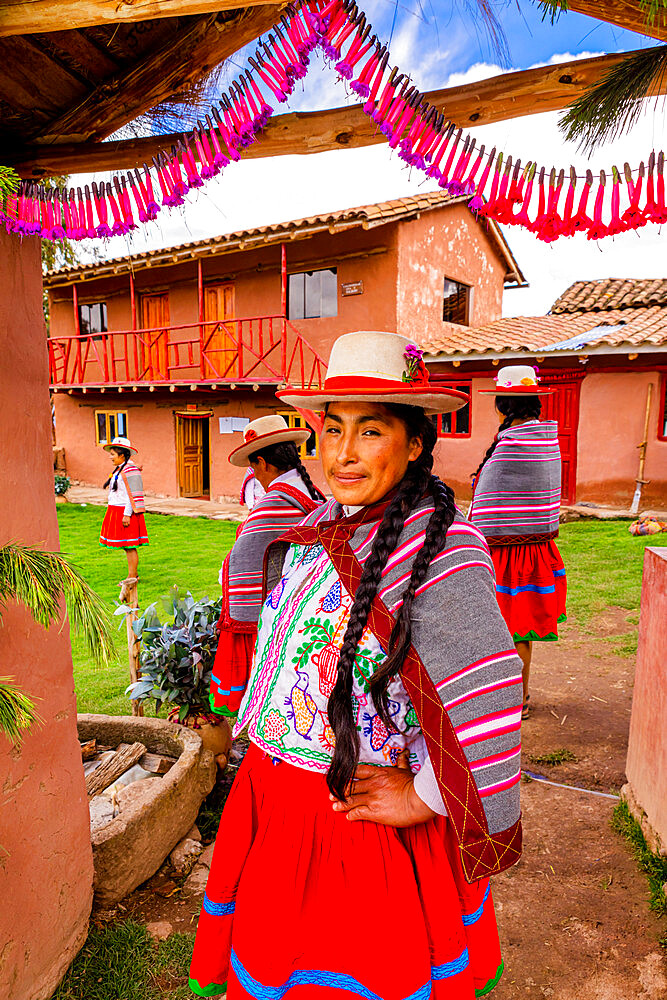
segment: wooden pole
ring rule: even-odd
[[[200,369],[202,377],[205,377],[205,357],[203,321],[204,317],[204,302],[202,262],[200,257],[197,262],[197,276],[198,298],[198,315],[200,346]]]
[[[129,578],[121,582],[121,588],[119,596],[119,603],[127,605],[129,609],[125,616],[126,623],[128,650],[128,659],[130,680],[134,685],[141,677],[139,653],[140,649],[140,640],[136,637],[132,625],[138,618],[138,583],[136,579]],[[136,699],[132,699],[132,716],[144,716],[143,704]]]
[[[647,391],[644,432],[642,442],[638,445],[639,453],[639,462],[638,473],[636,481],[636,487],[629,513],[634,515],[638,513],[642,490],[642,486],[650,481],[644,479],[645,460],[647,447],[653,386],[653,382],[649,382]]]
[[[131,317],[132,321],[132,329],[134,332],[137,328],[136,323],[136,308],[135,285],[133,273],[130,269],[129,275],[130,287]]]

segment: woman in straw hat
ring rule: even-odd
[[[148,539],[144,515],[145,509],[142,478],[140,470],[131,459],[132,454],[136,454],[137,450],[127,437],[116,437],[108,444],[103,446],[109,453],[115,470],[103,485],[109,488],[107,510],[101,527],[100,544],[107,547],[125,549],[128,565],[128,582],[138,582],[138,546],[148,544]]]
[[[212,673],[210,702],[213,713],[235,717],[248,681],[261,605],[263,560],[267,546],[323,502],[324,497],[314,484],[300,460],[297,447],[311,435],[309,429],[289,427],[282,416],[275,414],[257,418],[245,427],[243,444],[230,453],[228,461],[241,469],[249,465],[262,497],[254,502],[250,515],[240,528],[235,544],[223,563],[221,574],[223,604],[219,624],[220,636]]]
[[[539,385],[536,368],[520,365],[500,368],[494,389],[481,389],[481,393],[494,394],[496,410],[501,419],[500,428],[474,475],[474,494],[469,517],[483,532],[490,547],[496,574],[496,590],[500,608],[523,664],[523,719],[529,716],[529,681],[533,642],[558,639],[558,624],[565,620],[566,596],[566,577],[562,559],[554,540],[558,533],[561,496],[561,469],[557,422],[541,420],[541,397],[554,391]]]
[[[358,332],[339,337],[333,347],[323,390],[286,389],[278,394],[285,404],[325,411],[319,451],[333,498],[266,551],[265,589],[252,672],[236,728],[251,741],[223,814],[195,942],[190,984],[197,996],[215,996],[227,990],[228,999],[288,997],[469,1000],[489,992],[501,976],[502,966],[488,875],[517,861],[520,851],[519,790],[520,664],[495,599],[492,565],[484,538],[455,508],[452,490],[431,473],[436,435],[430,415],[457,409],[468,398],[460,392],[430,385],[420,351],[404,337],[382,332]]]

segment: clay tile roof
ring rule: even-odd
[[[252,228],[161,249],[137,253],[130,256],[111,258],[99,263],[69,266],[49,271],[45,274],[44,283],[47,287],[69,283],[77,280],[122,273],[143,266],[174,263],[195,258],[226,253],[283,241],[287,238],[305,237],[314,232],[328,230],[334,233],[350,228],[370,229],[391,223],[410,219],[423,212],[454,204],[467,203],[469,196],[452,196],[442,190],[356,207],[343,209],[324,214]],[[487,231],[499,254],[506,262],[506,280],[523,284],[525,279],[498,225],[492,221],[488,225]]]
[[[624,279],[609,278],[595,281],[576,281],[556,300],[551,310],[551,314],[558,314],[629,309],[655,305],[667,306],[667,279]]]
[[[656,305],[608,310],[602,316],[599,311],[582,311],[535,317],[519,317],[503,318],[482,327],[472,328],[448,324],[439,337],[422,341],[421,345],[428,355],[443,355],[498,354],[521,351],[532,354],[547,354],[551,351],[572,351],[576,353],[602,347],[629,348],[640,346],[667,350],[667,300],[664,306]]]

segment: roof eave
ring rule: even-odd
[[[610,345],[600,344],[593,346],[584,346],[578,349],[550,351],[545,348],[535,348],[509,349],[501,351],[467,352],[448,353],[442,352],[435,355],[424,353],[424,359],[427,364],[478,361],[497,361],[539,356],[546,358],[566,357],[575,358],[604,355],[621,355],[632,354],[667,353],[667,343],[662,345],[648,344],[637,345],[627,342],[621,345]]]

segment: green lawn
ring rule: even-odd
[[[611,604],[637,613],[639,607],[643,553],[646,545],[667,545],[667,534],[635,539],[628,531],[628,521],[598,522],[586,520],[563,525],[558,543],[567,569],[569,619],[582,628],[588,629],[597,613]],[[236,524],[208,519],[155,515],[146,515],[150,545],[140,550],[140,601],[143,608],[164,594],[175,584],[197,597],[219,597],[218,573],[223,557],[235,540]],[[80,567],[91,584],[113,607],[118,594],[117,582],[126,576],[125,554],[100,547],[97,540],[104,513],[103,506],[58,505],[62,551]],[[79,712],[129,713],[129,702],[124,693],[129,679],[124,625],[119,634],[117,661],[108,669],[96,668],[81,643],[75,640],[73,650]],[[616,646],[617,652],[632,653],[636,634],[629,631]]]
[[[218,574],[224,556],[234,542],[237,527],[235,523],[207,519],[146,514],[146,520],[150,544],[140,549],[139,572],[139,598],[142,608],[154,602],[175,584],[184,591],[190,590],[195,597],[209,596],[217,600],[220,593]],[[61,549],[82,571],[93,588],[114,608],[119,593],[118,582],[127,576],[126,553],[99,546],[99,533],[105,510],[103,506],[63,504],[57,507],[60,530]],[[129,682],[126,633],[123,619],[117,619],[122,626],[118,634],[118,659],[107,669],[96,667],[81,641],[73,638],[74,672],[79,711],[109,714],[130,714],[130,703],[124,693]]]

